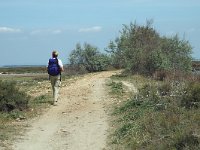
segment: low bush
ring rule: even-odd
[[[200,139],[199,135],[200,131],[200,115],[199,117],[200,109],[184,109],[187,108],[195,108],[190,105],[195,102],[199,102],[200,96],[200,85],[197,83],[188,84],[187,88],[180,88],[180,84],[169,83],[167,82],[163,82],[159,84],[147,84],[138,90],[139,92],[119,107],[116,108],[113,114],[117,116],[118,119],[114,121],[114,126],[117,128],[113,134],[113,145],[117,147],[120,145],[120,149],[158,149],[162,150],[169,149],[184,150],[189,149],[193,149],[195,150],[200,148]],[[185,92],[186,93],[181,95],[179,94]]]
[[[30,99],[30,97],[24,92],[18,90],[16,82],[6,81],[0,81],[0,111],[7,112],[9,112],[15,109],[22,110],[27,108],[28,106],[28,102]]]
[[[166,96],[171,94],[171,91],[172,87],[170,82],[164,82],[164,83],[159,86],[161,87],[158,87],[159,94],[162,96]]]
[[[195,82],[191,83],[185,88],[183,96],[182,95],[181,105],[185,107],[186,108],[199,108],[200,106],[200,83],[193,83]]]

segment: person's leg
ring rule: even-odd
[[[57,78],[55,82],[55,87],[54,85],[55,91],[54,101],[57,102],[58,100],[59,94],[60,84],[60,80]]]
[[[53,100],[53,104],[55,101],[55,88],[56,78],[54,76],[50,76],[51,86],[52,86]]]
[[[56,103],[58,100],[59,93],[60,83],[61,85],[60,81],[60,77],[58,76],[53,76],[51,81],[53,92],[54,103]]]

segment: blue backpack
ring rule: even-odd
[[[58,59],[56,58],[57,59],[50,58],[49,61],[48,70],[48,74],[54,76],[56,76],[60,74],[61,72],[60,73],[60,68],[58,63]]]

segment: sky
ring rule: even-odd
[[[1,57],[0,66],[11,65],[46,65],[53,49],[59,51],[59,57],[63,62],[65,64],[69,62],[69,54],[75,47],[77,43],[85,44],[85,42],[97,47],[103,52],[106,47],[108,46],[109,42],[120,36],[120,31],[123,27],[124,24],[128,25],[132,22],[136,22],[140,25],[145,25],[146,21],[152,19],[153,21],[153,27],[163,36],[171,36],[178,34],[180,38],[184,38],[189,41],[193,49],[192,57],[196,59],[200,59],[200,21],[199,17],[200,13],[200,0],[134,0],[103,0],[99,1],[91,0],[0,0],[0,51]]]

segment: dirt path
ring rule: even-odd
[[[91,74],[84,77],[72,84],[68,86],[61,89],[61,98],[57,106],[52,106],[45,114],[34,120],[31,124],[31,126],[22,138],[13,145],[14,150],[67,150],[100,150],[104,149],[106,145],[107,131],[108,127],[107,120],[107,115],[104,107],[107,102],[108,95],[104,87],[105,80],[116,72],[101,72],[103,73]]]

